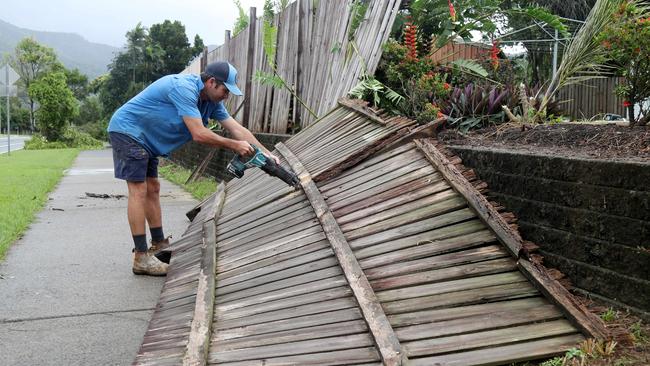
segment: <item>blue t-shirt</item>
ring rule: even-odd
[[[193,117],[202,119],[204,126],[207,126],[209,117],[218,121],[224,121],[230,117],[222,102],[217,103],[207,100],[203,101],[199,99],[199,92],[203,89],[204,85],[199,76],[191,74],[176,74],[162,77],[150,85],[122,106],[113,114],[108,127],[108,131],[122,133],[130,136],[141,144],[154,156],[165,156],[193,138],[183,120],[183,116]]]

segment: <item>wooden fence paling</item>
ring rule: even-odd
[[[256,8],[251,6],[249,19],[252,19],[249,23],[248,52],[249,55],[253,55],[256,37],[256,17]],[[246,94],[252,94],[252,77],[253,73],[254,57],[246,57],[246,68],[245,91]],[[251,111],[251,99],[247,98],[244,102],[243,120],[242,123],[244,127],[251,127],[252,125],[250,121]]]
[[[488,225],[498,238],[515,258],[519,259],[517,263],[521,271],[538,289],[544,293],[561,308],[566,316],[572,323],[591,337],[601,340],[609,339],[609,335],[604,325],[597,316],[591,313],[582,305],[572,299],[572,295],[556,281],[551,278],[543,269],[538,267],[522,256],[525,256],[522,240],[519,236],[498,213],[494,207],[470,183],[463,179],[461,172],[428,140],[416,140],[415,144],[425,155],[427,159],[445,178],[454,189],[466,199],[469,205],[484,223]]]
[[[372,288],[358,262],[344,235],[316,185],[312,179],[310,174],[294,154],[283,143],[278,143],[276,147],[278,152],[287,160],[292,169],[300,178],[303,189],[311,204],[334,251],[347,280],[351,288],[378,347],[384,364],[391,366],[408,365],[408,358],[402,351],[401,346]]]
[[[290,5],[281,13],[275,15],[274,24],[278,25],[278,39],[276,57],[278,73],[305,103],[320,116],[335,107],[338,99],[345,96],[356,83],[364,70],[360,59],[349,47],[348,32],[351,22],[349,0],[316,1],[312,0],[298,0]],[[299,123],[303,127],[307,127],[316,120],[287,90],[274,89],[251,81],[255,71],[260,70],[268,73],[272,71],[266,62],[263,47],[263,20],[253,15],[247,28],[231,39],[227,35],[225,44],[207,54],[207,63],[226,59],[240,71],[239,80],[245,82],[245,92],[250,98],[250,104],[242,113],[232,116],[240,120],[254,132],[287,133],[288,122]],[[402,0],[377,0],[369,2],[368,12],[357,30],[354,38],[369,73],[374,73],[381,55],[381,45],[386,41]],[[225,106],[230,109],[242,102],[240,97],[231,96]],[[183,73],[195,72],[199,66],[192,64]]]
[[[623,99],[614,92],[616,86],[622,82],[623,78],[613,77],[594,79],[581,83],[568,86],[560,90],[558,94],[558,99],[561,103],[561,109],[574,120],[589,119],[597,115],[605,113],[614,113],[625,117],[625,109],[623,106]]]
[[[203,231],[201,254],[202,259],[198,279],[195,308],[192,322],[190,328],[190,333],[183,360],[183,365],[192,366],[198,366],[206,364],[209,343],[212,332],[213,317],[215,298],[216,252],[216,227],[215,223],[218,219],[225,200],[225,186],[221,184],[216,193],[216,202],[214,208],[214,214],[208,216],[202,225]]]
[[[204,47],[203,52],[201,56],[201,60],[200,71],[203,72],[205,71],[207,64],[207,47]]]

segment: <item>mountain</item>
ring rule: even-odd
[[[38,31],[21,28],[0,20],[0,55],[7,53],[13,54],[17,43],[25,37],[32,37],[38,42],[54,49],[59,59],[67,68],[72,69],[77,68],[91,80],[108,71],[107,66],[112,60],[115,54],[119,49],[112,46],[97,43],[93,43],[88,41],[78,34],[70,33]]]

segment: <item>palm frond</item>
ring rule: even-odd
[[[488,77],[488,71],[482,66],[474,60],[464,59],[459,59],[451,62],[450,63],[461,71],[470,73],[479,76],[484,77]]]
[[[597,77],[604,74],[611,69],[607,64],[604,50],[598,42],[597,37],[614,19],[613,15],[625,0],[597,0],[585,22],[576,35],[569,43],[566,49],[560,65],[556,74],[548,85],[539,109],[542,113],[548,103],[557,93],[563,87]]]
[[[365,75],[367,76],[362,77],[359,83],[348,92],[348,96],[358,99],[371,99],[375,107],[380,105],[384,99],[387,100],[394,105],[398,105],[406,99],[401,95],[371,76]]]
[[[570,36],[566,26],[559,17],[551,13],[547,10],[543,8],[539,7],[531,7],[524,10],[526,15],[531,18],[545,23],[552,28],[558,31],[561,36],[566,37]]]

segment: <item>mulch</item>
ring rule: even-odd
[[[466,145],[480,147],[513,150],[530,153],[540,153],[559,156],[645,162],[650,162],[650,127],[632,127],[609,124],[559,123],[559,124],[527,126],[508,124],[471,131],[466,135],[462,135],[456,130],[444,130],[438,134],[438,139],[448,145]]]

